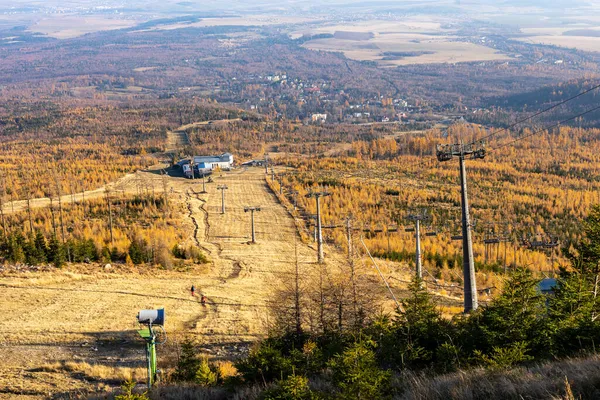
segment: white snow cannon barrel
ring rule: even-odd
[[[143,310],[139,311],[137,318],[139,323],[143,324],[160,325],[164,325],[165,317],[164,309],[159,309],[155,310]]]

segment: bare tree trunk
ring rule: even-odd
[[[4,202],[7,191],[6,184],[6,177],[2,173],[0,200],[0,216],[1,214],[3,233],[6,240],[8,233],[8,231],[4,211],[4,207],[5,203]]]
[[[163,216],[165,224],[166,225],[167,218],[167,214],[169,210],[168,193],[168,184],[167,175],[165,171],[163,171],[162,181],[163,189],[163,194],[164,198],[163,205]]]
[[[357,291],[355,275],[355,266],[353,257],[352,230],[351,219],[349,216],[347,219],[347,226],[348,256],[348,261],[350,268],[351,275],[352,295],[353,319],[354,319],[353,324],[357,329],[359,320],[358,314]],[[389,240],[389,232],[388,234],[388,242]]]
[[[111,246],[114,246],[113,227],[112,212],[110,195],[110,191],[108,189],[105,191],[106,195],[106,199],[108,207],[109,215],[109,228],[110,234]]]
[[[57,237],[57,233],[55,217],[53,205],[53,201],[51,193],[49,196],[50,204],[50,208],[52,223],[54,237]]]
[[[28,185],[25,190],[26,190],[26,194],[27,198],[26,197],[27,210],[29,222],[30,230],[30,231],[32,235],[34,230],[33,227],[32,217],[31,208],[31,203],[30,205],[31,198],[31,194],[29,189],[29,185]]]
[[[323,263],[319,263],[319,317],[322,331],[324,334],[326,330],[325,311],[325,297],[323,281],[324,265]]]
[[[2,225],[3,235],[6,240],[7,236],[7,229],[4,212],[4,197],[5,193],[4,182],[2,184],[2,190],[0,194],[0,211],[1,221]]]
[[[63,211],[62,204],[62,200],[61,181],[55,172],[55,180],[57,192],[59,208],[59,220],[61,227],[61,237],[63,245],[67,244],[66,243],[66,237],[64,223]],[[70,263],[71,261],[71,257],[70,250],[69,246],[66,246],[67,250],[67,258]]]
[[[73,188],[72,182],[70,180],[69,182],[69,187],[71,198],[71,204],[72,206],[75,202],[75,198]]]
[[[338,328],[339,332],[342,332],[343,328],[343,304],[342,299],[341,297],[338,303]]]
[[[295,235],[294,245],[295,249],[295,302],[294,306],[295,310],[295,317],[296,332],[299,336],[302,332],[301,319],[300,298],[299,265],[298,258],[297,239]]]
[[[83,184],[81,184],[82,196],[82,202],[84,219],[88,218],[87,217],[87,214],[85,202],[85,185]]]
[[[595,312],[596,301],[598,292],[598,288],[600,275],[596,272],[595,278],[593,296],[593,301],[591,317],[592,322],[594,322],[597,318],[597,316]]]

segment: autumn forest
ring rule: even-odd
[[[553,376],[552,363],[598,363],[595,345],[599,333],[597,297],[600,204],[600,53],[531,39],[514,24],[496,22],[461,14],[469,5],[445,5],[434,16],[419,9],[380,10],[380,4],[363,14],[334,7],[311,19],[294,13],[158,13],[159,19],[143,7],[124,19],[89,12],[89,30],[59,29],[50,24],[53,7],[31,26],[10,26],[0,18],[0,287],[7,288],[6,305],[11,320],[0,331],[5,336],[7,368],[0,368],[0,400],[3,395],[100,396],[96,398],[333,399],[342,398],[517,398],[501,391],[490,394],[479,386],[509,376],[517,394],[536,399],[539,393],[552,393],[553,399],[595,398],[599,389],[592,379],[573,378],[577,366],[561,366]],[[170,340],[159,350],[163,379],[150,392],[143,392],[141,381],[151,380],[137,351],[141,348],[134,316],[138,307],[168,309]],[[440,159],[441,145],[472,145],[480,151],[465,159],[476,292],[480,298],[480,310],[462,308],[469,290],[464,269],[463,222],[459,164],[456,158]],[[194,156],[234,155],[233,165],[196,166]],[[43,332],[57,349],[51,358],[36,347]],[[556,291],[544,298],[537,284],[553,278]],[[517,381],[517,376],[546,376],[536,388]],[[0,11],[26,18],[29,8]],[[44,317],[55,312],[64,320],[56,325]],[[404,40],[400,50],[385,49],[394,40]],[[92,29],[98,17],[112,29]],[[180,2],[172,7],[192,8],[193,2]],[[449,61],[440,57],[456,49]],[[422,276],[414,276],[422,259]]]

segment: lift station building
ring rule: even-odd
[[[214,169],[229,170],[233,166],[234,158],[232,154],[229,153],[225,153],[218,156],[193,156],[193,165],[194,173],[198,175],[209,175]],[[192,178],[192,165],[190,165],[190,160],[184,160],[180,163],[182,167],[184,175],[188,178]]]

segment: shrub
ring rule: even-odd
[[[320,398],[317,394],[311,391],[308,384],[308,379],[305,377],[297,375],[291,375],[285,379],[278,381],[275,387],[266,391],[260,396],[260,400],[316,400]]]
[[[151,260],[150,252],[148,248],[148,244],[146,240],[141,238],[136,237],[131,241],[131,245],[129,246],[128,253],[133,263],[137,265],[145,263]]]
[[[171,255],[171,253],[168,248],[163,241],[159,241],[156,251],[156,263],[164,268],[169,268],[173,267],[173,261]]]
[[[380,370],[375,360],[375,355],[371,348],[375,344],[371,342],[359,342],[354,344],[341,354],[333,358],[329,363],[332,373],[332,378],[333,382],[340,390],[340,398],[345,399],[378,399],[390,397],[391,388],[390,384],[391,380],[391,375],[389,371]]]
[[[219,371],[217,367],[210,364],[207,357],[201,357],[194,379],[194,382],[202,386],[213,386],[217,384],[220,380]]]
[[[179,245],[175,245],[170,252],[174,255],[173,256],[179,259],[192,260],[197,263],[202,264],[208,263],[209,261],[205,254],[197,247],[192,245],[184,248]]]
[[[199,356],[195,344],[190,340],[185,340],[181,345],[179,358],[176,367],[175,371],[171,377],[174,381],[185,382],[192,382],[205,387],[215,385],[222,382],[221,372],[218,366],[210,363],[206,356]]]
[[[522,269],[517,269],[505,283],[503,292],[489,304],[471,315],[460,324],[461,334],[460,340],[463,346],[470,352],[478,351],[491,357],[500,356],[493,348],[504,348],[522,342],[534,357],[548,356],[548,350],[551,346],[551,339],[549,334],[545,299],[537,290],[538,280],[533,277],[529,271]]]
[[[53,265],[57,268],[62,267],[65,261],[65,254],[64,247],[60,243],[54,235],[50,240],[48,246],[48,261],[52,262]]]
[[[436,352],[441,343],[447,340],[444,333],[449,327],[446,321],[442,318],[425,286],[424,281],[416,277],[409,285],[409,296],[402,301],[404,311],[400,312],[394,323],[394,328],[392,336],[388,338],[387,344],[393,349],[392,353],[401,358],[391,361],[404,367],[421,368],[426,367],[436,360]]]
[[[200,360],[196,353],[196,347],[191,340],[185,340],[181,345],[179,358],[177,364],[175,371],[171,377],[176,381],[182,381],[191,382],[195,380],[197,372],[200,366]]]
[[[133,389],[135,388],[136,383],[130,380],[123,383],[122,387],[123,393],[119,395],[115,396],[115,400],[149,400],[148,396],[147,396],[146,392],[139,394],[133,393]]]
[[[496,370],[506,369],[525,362],[533,360],[533,357],[526,354],[527,350],[526,342],[517,342],[504,347],[494,347],[489,355],[483,354],[482,352],[475,350],[475,355],[483,365],[491,369]]]
[[[246,382],[263,383],[273,382],[277,379],[283,379],[293,373],[292,361],[282,355],[281,351],[269,345],[263,343],[251,352],[247,358],[236,363],[235,365],[242,377]]]

